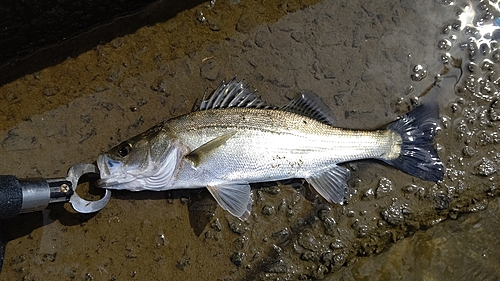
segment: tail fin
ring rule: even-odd
[[[413,176],[420,178],[424,180],[436,182],[442,180],[444,176],[444,167],[433,145],[433,141],[436,133],[436,130],[439,119],[439,109],[437,104],[424,104],[413,110],[406,115],[388,126],[389,129],[400,134],[402,138],[401,152],[398,158],[390,160],[383,160],[387,163]]]

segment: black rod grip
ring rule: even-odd
[[[17,215],[21,212],[23,201],[23,194],[21,184],[15,176],[9,175],[0,175],[0,220],[13,217]]]

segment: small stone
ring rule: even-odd
[[[241,222],[231,222],[229,225],[230,229],[235,233],[240,234],[244,234],[248,229],[248,228],[244,226]]]
[[[211,226],[215,231],[220,232],[222,230],[222,226],[220,222],[219,218],[216,218],[211,224]]]
[[[268,260],[263,262],[260,267],[262,271],[269,273],[286,273],[287,271],[287,267],[284,261],[285,260],[280,259],[278,260]]]
[[[465,146],[463,150],[463,155],[467,157],[471,157],[475,155],[476,154],[476,150],[473,148],[469,146]]]
[[[285,242],[288,240],[289,240],[291,234],[289,229],[287,228],[282,229],[284,230],[278,231],[272,234],[272,238],[278,243],[280,244]]]
[[[369,189],[365,192],[363,194],[361,198],[363,200],[370,200],[374,198],[375,194],[374,190],[371,188]]]
[[[330,246],[330,247],[332,250],[336,250],[341,249],[345,247],[345,245],[341,240],[337,239],[336,241],[331,243]]]
[[[411,193],[416,191],[418,188],[418,186],[413,184],[409,184],[411,185],[408,185],[402,188],[403,192],[407,193]]]
[[[400,205],[396,202],[393,202],[389,207],[381,212],[383,219],[392,225],[399,225],[403,223],[404,219],[402,209]]]
[[[275,210],[274,206],[270,205],[272,204],[266,203],[264,207],[262,209],[262,214],[267,216],[271,216],[271,215],[275,214]]]
[[[235,248],[237,251],[241,251],[241,250],[245,249],[248,243],[248,237],[243,236],[236,239],[235,240],[233,244]]]
[[[387,196],[393,189],[393,185],[391,181],[389,179],[385,178],[381,178],[379,182],[378,186],[376,190],[376,198],[381,198]]]
[[[240,266],[241,266],[244,261],[246,257],[246,254],[242,252],[234,252],[230,258],[232,263],[239,267]]]
[[[485,157],[483,157],[480,161],[476,162],[475,167],[474,167],[478,175],[485,176],[489,176],[496,172],[497,172],[497,167],[493,161]]]
[[[54,262],[56,258],[57,254],[58,253],[53,253],[51,254],[44,254],[43,260],[49,261],[50,262]]]
[[[337,225],[334,219],[332,218],[328,218],[324,220],[325,234],[332,236],[335,234],[335,230],[337,229]]]

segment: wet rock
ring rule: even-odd
[[[435,208],[438,210],[443,210],[447,209],[452,201],[452,197],[451,199],[448,195],[444,194],[436,193],[438,194],[434,194],[434,196]]]
[[[378,186],[376,190],[376,198],[381,198],[386,196],[391,192],[393,191],[393,186],[392,182],[388,179],[384,177],[380,179]]]
[[[368,231],[368,226],[363,224],[361,224],[360,226],[359,224],[358,230],[357,237],[361,238],[366,236]]]
[[[336,241],[331,243],[330,246],[330,247],[332,250],[336,250],[344,248],[346,246],[341,240],[337,239]]]
[[[288,228],[284,228],[283,230],[273,233],[271,237],[278,243],[282,244],[283,243],[289,240],[291,236],[291,233],[289,229]]]
[[[176,266],[179,270],[183,270],[188,266],[190,265],[190,258],[188,254],[188,248],[187,246],[182,257],[177,261]]]
[[[361,198],[363,200],[370,200],[374,198],[375,197],[375,193],[373,189],[371,188],[369,189],[365,192],[363,194]]]
[[[110,70],[110,72],[107,77],[107,81],[110,82],[115,82],[122,74],[122,67],[116,66]]]
[[[136,102],[136,103],[138,107],[141,107],[147,104],[147,100],[146,100],[141,99]]]
[[[483,146],[491,144],[495,144],[499,142],[500,142],[500,138],[498,134],[499,133],[494,132],[482,131],[477,134],[478,138],[477,142],[475,143],[478,145]]]
[[[219,218],[216,218],[211,224],[211,226],[214,230],[219,232],[222,231],[222,226],[220,222]]]
[[[262,212],[263,215],[270,216],[274,214],[275,214],[276,210],[275,210],[274,206],[268,203],[266,203],[263,207],[261,212]]]
[[[490,107],[488,114],[489,113],[490,120],[493,122],[498,121],[500,121],[500,99],[496,98],[491,104]]]
[[[229,228],[235,233],[239,234],[243,234],[249,229],[240,222],[232,222],[229,224]]]
[[[86,281],[90,281],[94,280],[94,276],[90,273],[86,273],[85,276],[84,280]],[[132,277],[134,277],[133,275]]]
[[[309,251],[305,251],[307,252],[302,253],[300,257],[301,260],[306,261],[312,261],[316,262],[319,261],[319,258],[316,252]]]
[[[337,230],[337,225],[334,219],[332,218],[328,218],[323,221],[323,224],[325,228],[325,234],[332,236],[334,236],[335,232],[336,228]]]
[[[347,259],[347,255],[344,253],[340,253],[335,255],[334,254],[332,266],[334,269],[338,269],[344,265],[346,263]]]
[[[472,135],[472,133],[467,125],[466,121],[463,119],[458,119],[455,123],[454,127],[455,131],[457,134],[458,138],[463,138],[468,137]]]
[[[412,209],[410,208],[409,204],[406,203],[402,205],[402,209],[403,215],[408,215],[413,213]]]
[[[236,250],[239,251],[240,251],[246,248],[248,244],[249,238],[245,236],[235,239],[233,244]]]
[[[473,200],[472,205],[468,207],[468,211],[471,212],[475,212],[485,210],[488,204],[487,198],[482,200]]]
[[[20,255],[16,257],[12,257],[9,263],[10,266],[12,266],[23,263],[27,258],[28,257],[24,254],[23,254],[21,255]]]
[[[298,241],[300,245],[306,249],[313,251],[318,249],[320,245],[319,240],[318,242],[316,238],[314,235],[310,230],[307,229],[302,232],[299,235]]]
[[[350,210],[346,212],[346,216],[349,217],[354,217],[356,214],[356,212],[352,210]]]
[[[230,259],[232,263],[239,267],[239,265],[240,267],[245,260],[246,256],[246,254],[244,252],[234,252],[231,257]]]
[[[264,187],[259,190],[265,192],[266,192],[266,193],[274,195],[278,194],[280,191],[280,187],[274,185],[272,186]]]
[[[483,176],[489,176],[497,172],[497,165],[491,160],[485,157],[482,158],[482,159],[475,163],[474,168],[477,174]]]
[[[286,273],[287,271],[287,267],[284,260],[282,259],[274,260],[270,259],[272,260],[267,260],[261,263],[260,267],[262,271],[269,273]]]
[[[167,80],[163,77],[159,77],[161,78],[157,78],[154,82],[153,85],[150,86],[151,90],[158,92],[165,93],[167,90]]]
[[[181,259],[177,261],[176,266],[179,270],[183,270],[188,266],[190,265],[190,261],[189,258],[181,258]]]
[[[41,260],[52,262],[54,262],[56,258],[57,254],[58,253],[51,253],[49,254],[44,254],[43,259]]]
[[[332,211],[332,208],[329,206],[325,205],[320,208],[317,213],[318,217],[321,221],[325,221],[325,220],[329,219]]]
[[[57,87],[48,87],[43,90],[43,95],[45,98],[49,98],[54,96],[60,92],[59,88]]]
[[[331,251],[326,251],[328,252],[323,253],[321,257],[321,261],[327,266],[330,266],[332,262],[332,260],[335,255],[335,253]]]
[[[274,255],[279,255],[283,253],[283,249],[279,246],[277,245],[273,245],[272,250],[274,251]]]
[[[20,100],[17,95],[13,92],[11,91],[9,91],[3,94],[4,100],[5,100],[10,104],[14,104],[19,102]]]
[[[322,255],[321,259],[324,265],[328,267],[332,271],[337,270],[344,265],[345,262],[347,257],[343,251],[328,251]]]
[[[166,238],[165,237],[164,233],[160,232],[155,236],[155,238],[156,244],[155,242],[156,247],[159,247],[167,245],[168,242]]]
[[[416,191],[417,191],[418,187],[417,185],[411,184],[409,185],[408,185],[402,188],[403,192],[408,193],[412,193]]]
[[[395,201],[386,209],[381,212],[382,218],[390,224],[393,225],[399,225],[403,223],[404,222],[404,218],[402,210],[401,205],[396,202],[398,201]]]
[[[114,104],[113,103],[105,102],[101,102],[101,106],[105,108],[108,112],[109,111],[113,110],[114,106]]]
[[[419,64],[420,65],[415,65],[412,70],[411,79],[414,81],[420,81],[427,77],[427,70],[425,70],[423,66]]]
[[[463,155],[467,157],[471,157],[475,155],[476,154],[476,150],[473,148],[469,146],[465,146],[463,150]]]

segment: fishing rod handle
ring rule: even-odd
[[[18,180],[14,175],[0,175],[0,220],[13,217],[21,213],[24,213],[36,211],[44,209],[51,203],[58,202],[67,202],[73,192],[70,182],[65,179],[32,179]]]

